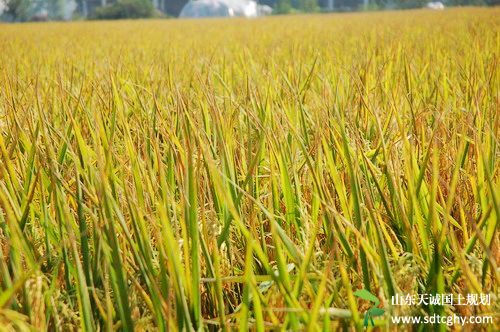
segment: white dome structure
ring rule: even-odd
[[[183,8],[178,17],[185,18],[221,17],[233,17],[237,16],[242,17],[258,17],[258,6],[256,2],[251,0],[190,0]]]
[[[435,1],[437,2],[430,2],[426,4],[426,8],[428,9],[437,10],[443,10],[445,7],[443,3],[439,1]]]

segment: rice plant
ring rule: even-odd
[[[404,330],[412,327],[391,324],[390,315],[429,315],[433,314],[492,315],[498,314],[499,240],[497,231],[500,203],[499,168],[499,9],[460,9],[440,11],[415,11],[217,20],[90,22],[0,25],[0,331],[184,330],[362,330],[367,310],[380,307],[370,317],[380,330]],[[464,295],[479,292],[493,296],[490,306],[391,305],[392,295],[424,293]],[[500,324],[497,315],[493,324],[477,325],[474,329],[497,330]],[[379,302],[363,301],[366,290]],[[443,330],[451,328],[442,323],[432,328]]]

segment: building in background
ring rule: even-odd
[[[295,10],[300,12],[323,11],[332,11],[339,10],[343,11],[356,10],[364,6],[367,7],[371,1],[367,0],[256,0],[258,7],[262,9],[261,11],[268,15],[268,8],[273,9],[273,12],[278,13],[286,13],[288,9],[289,11]],[[165,0],[168,4],[164,7],[167,13],[172,16],[179,16],[182,9],[189,2],[193,3],[193,6],[199,2],[199,7],[206,7],[208,2],[212,2],[212,7],[214,2],[230,2],[233,0],[189,0]],[[244,0],[238,1],[232,1],[235,2],[249,2]],[[371,0],[374,4],[378,0]],[[229,15],[221,15],[225,17]],[[234,15],[238,17],[242,15]],[[380,0],[383,1],[388,2],[385,0]]]
[[[256,1],[252,0],[190,0],[183,8],[179,16],[179,17],[184,18],[222,17],[255,17],[268,15],[272,12],[272,8],[266,5],[258,5]]]

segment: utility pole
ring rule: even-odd
[[[334,5],[334,0],[328,0],[327,5],[328,12],[329,11],[333,11],[334,9],[335,3]]]
[[[82,7],[81,10],[82,8],[82,13],[83,17],[87,18],[89,13],[88,12],[88,7],[87,0],[81,0]]]

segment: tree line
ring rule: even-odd
[[[16,22],[48,20],[93,19],[114,19],[127,18],[158,17],[170,15],[174,16],[179,13],[166,13],[158,4],[158,0],[0,0],[0,20]],[[398,9],[421,8],[428,2],[433,0],[258,0],[259,3],[271,6],[274,14],[299,13],[330,11],[382,10],[387,9]],[[443,3],[447,6],[491,6],[498,5],[500,0],[444,0]],[[164,0],[168,2],[187,2],[187,0]]]

